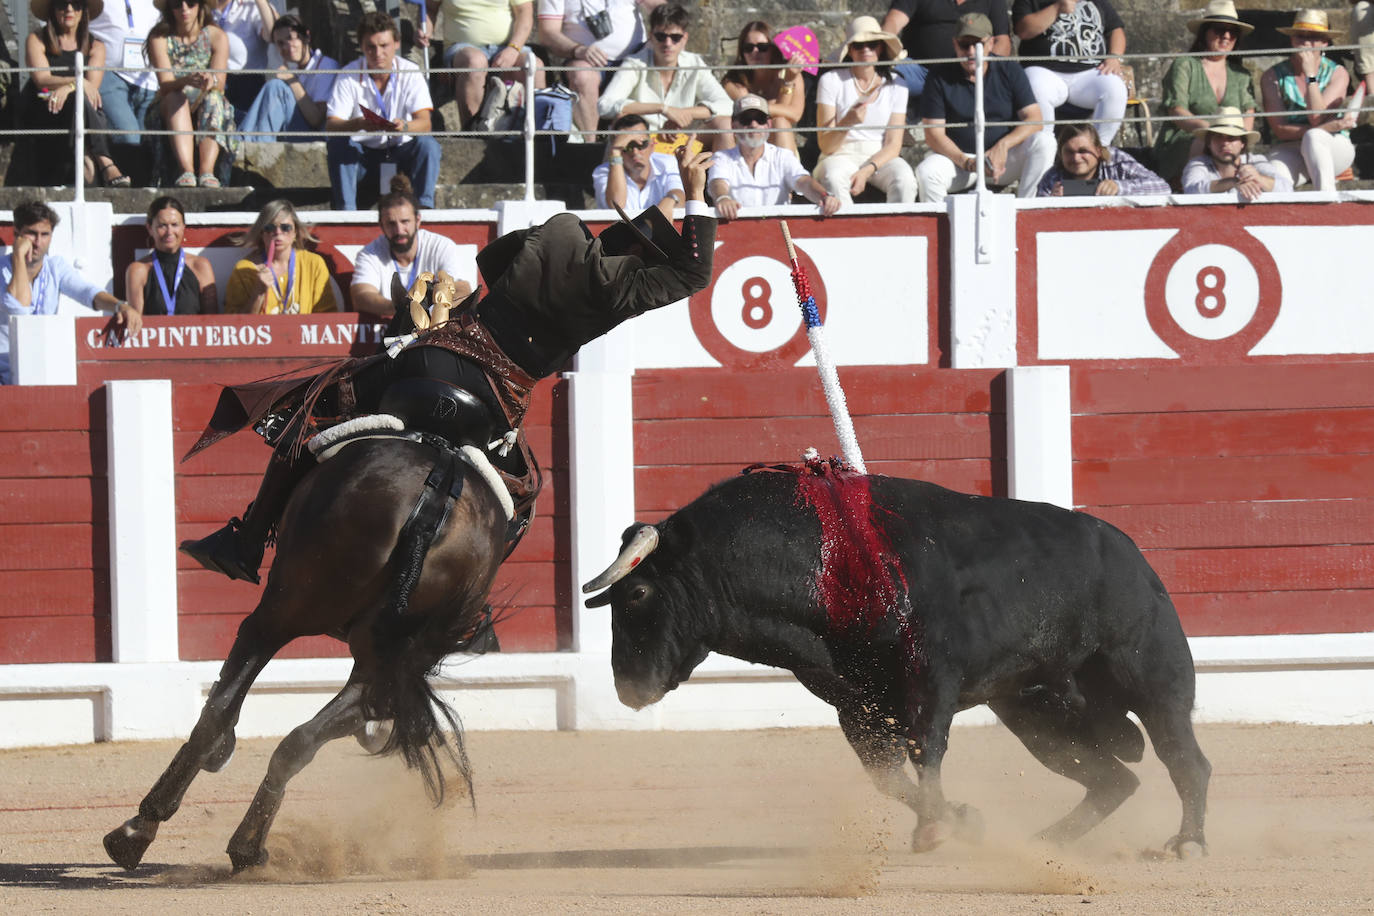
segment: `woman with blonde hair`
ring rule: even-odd
[[[802,73],[804,62],[800,54],[794,54],[790,60],[785,59],[782,51],[773,40],[771,29],[766,22],[755,20],[745,24],[738,34],[737,52],[731,68],[722,79],[722,86],[733,101],[749,94],[766,99],[774,130],[767,138],[768,142],[797,154],[797,140],[792,130],[801,119],[805,105],[805,91]],[[777,69],[782,63],[789,66]]]
[[[199,186],[217,188],[221,185],[214,173],[221,148],[232,158],[238,146],[233,110],[224,93],[225,71],[228,59],[228,42],[225,32],[212,23],[212,13],[204,0],[154,0],[163,16],[150,32],[145,47],[146,60],[156,69],[159,85],[154,104],[149,109],[145,126],[154,130],[168,129],[180,132],[169,139],[181,172],[174,185],[179,188]],[[192,129],[209,133],[193,139]],[[195,154],[199,154],[199,174],[195,170]]]
[[[264,205],[254,225],[239,238],[238,245],[249,250],[248,256],[237,262],[227,284],[224,311],[231,313],[266,314],[304,314],[339,311],[328,267],[322,256],[305,249],[306,242],[319,242],[301,222],[293,206],[286,200],[275,200]]]

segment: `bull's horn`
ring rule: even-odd
[[[659,539],[658,532],[654,526],[646,524],[641,526],[610,566],[601,574],[582,586],[582,593],[588,594],[607,588],[624,577],[657,547]]]

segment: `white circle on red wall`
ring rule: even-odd
[[[755,353],[767,353],[782,347],[795,336],[801,323],[801,313],[797,304],[788,265],[776,259],[763,256],[747,256],[720,270],[711,287],[711,320],[725,340],[739,349]]]
[[[1228,245],[1206,244],[1187,250],[1169,269],[1165,285],[1165,299],[1170,316],[1185,333],[1202,340],[1221,340],[1237,334],[1253,320],[1259,307],[1260,284],[1257,270],[1246,255]]]

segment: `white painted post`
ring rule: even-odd
[[[174,458],[170,380],[110,381],[106,386],[112,636],[114,662],[173,662],[178,660],[177,587],[175,549]]]
[[[1007,372],[1007,403],[1009,496],[1018,499],[1046,502],[1068,508],[1073,507],[1070,371],[1068,366],[1014,367]]]
[[[1017,364],[1016,309],[1015,199],[1009,195],[995,194],[949,195],[947,202],[950,225],[950,248],[952,345],[951,362],[953,368],[1009,367]]]
[[[495,208],[498,214],[498,235],[540,224],[553,215],[566,209],[562,201],[521,200],[519,201],[501,201],[496,203]]]
[[[77,380],[76,365],[75,317],[68,315],[13,315],[8,317],[9,329],[11,382],[17,385],[75,385]]]

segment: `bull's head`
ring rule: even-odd
[[[620,554],[606,570],[582,587],[584,593],[607,590],[585,601],[588,608],[611,604],[612,614],[612,664],[618,696],[625,705],[639,709],[656,702],[682,682],[709,653],[700,616],[703,609],[699,596],[694,598],[677,570],[684,545],[671,543],[672,538],[651,525],[639,524],[625,530]],[[670,540],[657,556],[650,557],[660,546],[661,537]]]

